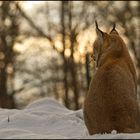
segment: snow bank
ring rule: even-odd
[[[4,109],[0,109],[0,139],[22,139],[20,138],[29,139],[73,139],[71,138],[84,139],[135,139],[140,138],[140,133],[134,134],[116,134],[114,130],[111,134],[107,134],[101,135],[99,134],[91,136],[88,135],[87,130],[84,124],[82,110],[74,111],[66,109],[65,107],[54,100],[49,98],[45,98],[34,102],[27,106],[26,108],[22,110],[18,110],[14,109],[12,110]]]

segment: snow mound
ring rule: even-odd
[[[69,110],[62,105],[57,102],[56,100],[48,98],[44,98],[36,101],[27,106],[25,109],[20,110],[12,109],[14,110],[4,109],[0,109],[0,139],[22,139],[20,138],[29,139],[71,139],[75,138],[80,139],[135,139],[140,138],[140,133],[134,134],[116,134],[116,130],[113,130],[111,134],[98,134],[91,136],[89,136],[83,120],[83,116],[82,109],[77,111],[75,111]]]

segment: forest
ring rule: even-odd
[[[76,110],[82,108],[84,99],[89,87],[90,81],[93,75],[94,64],[93,53],[93,43],[96,37],[95,30],[95,18],[98,22],[100,28],[108,32],[112,29],[113,24],[116,23],[116,28],[126,43],[136,68],[137,76],[137,98],[140,99],[140,23],[140,11],[139,13],[140,5],[140,1],[0,1],[0,107],[11,109],[15,108],[19,109],[23,108],[31,102],[40,98],[47,97],[54,98],[64,105],[69,109]]]

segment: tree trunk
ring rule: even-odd
[[[17,20],[17,16],[15,11],[11,12],[11,5],[15,3],[13,2],[7,1],[3,1],[2,3],[1,1],[0,16],[2,18],[0,18],[2,26],[1,25],[0,40],[0,52],[3,56],[0,60],[0,107],[5,108],[15,108],[15,104],[13,95],[14,94],[9,94],[7,90],[8,88],[8,83],[9,73],[7,72],[8,64],[13,65],[14,59],[14,52],[13,47],[15,39],[18,33],[18,25],[16,24]],[[8,26],[5,26],[5,19],[9,19],[11,22],[12,23]],[[7,35],[10,39],[10,41],[7,40]],[[12,93],[12,91],[10,92]]]
[[[7,108],[12,109],[10,108],[15,108],[15,104],[14,101],[13,96],[8,95],[7,92],[7,76],[5,67],[3,68],[1,68],[0,71],[0,107],[3,108]]]
[[[76,35],[75,30],[72,29],[72,1],[69,1],[69,11],[68,9],[69,13],[68,12],[69,16],[69,24],[70,36],[70,40],[71,44],[70,47],[71,51],[70,62],[70,70],[72,78],[72,83],[74,95],[74,99],[75,107],[76,110],[79,109],[79,89],[77,77],[77,70],[76,65],[74,61],[74,48],[76,40]]]
[[[62,36],[63,50],[62,55],[63,63],[63,67],[64,79],[63,80],[65,93],[64,96],[65,94],[64,98],[64,102],[66,107],[69,108],[69,100],[68,95],[69,97],[68,92],[68,83],[67,76],[68,72],[67,67],[67,60],[65,56],[65,47],[66,49],[65,42],[65,35],[66,37],[65,30],[65,4],[68,4],[64,1],[62,1],[61,6],[62,6],[61,9],[62,9],[61,13],[61,17],[62,31]]]

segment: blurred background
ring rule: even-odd
[[[75,110],[82,108],[84,98],[88,89],[93,70],[93,60],[91,56],[93,51],[93,43],[96,37],[95,30],[95,26],[94,22],[96,17],[98,22],[100,29],[109,32],[111,29],[114,22],[117,24],[117,29],[127,45],[136,67],[138,80],[137,79],[138,87],[137,95],[139,100],[140,92],[140,17],[140,1],[0,1],[0,107],[5,108],[15,108],[22,109],[31,102],[40,98],[47,97],[55,98],[56,99],[70,109]]]

